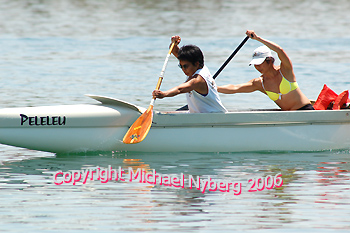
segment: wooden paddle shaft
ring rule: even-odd
[[[163,79],[163,77],[159,77],[158,82],[156,86],[156,90],[159,90]]]
[[[174,41],[171,45],[165,60],[163,66],[162,70],[161,71],[160,76],[159,78],[155,89],[158,90],[159,90],[162,83],[162,82],[164,75],[167,64],[170,56],[174,47],[175,43]],[[156,99],[154,96],[151,102],[151,105],[153,105],[155,99]]]
[[[158,82],[156,86],[156,90],[159,90],[163,79],[166,67],[170,56],[174,47],[175,43],[174,41],[171,45],[165,60],[163,66],[163,67],[161,71],[160,76],[158,80]]]

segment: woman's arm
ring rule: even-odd
[[[262,43],[272,50],[276,52],[281,62],[281,68],[286,71],[288,70],[290,71],[293,69],[291,60],[289,58],[285,51],[284,51],[282,47],[281,47],[277,44],[271,41],[270,41],[258,36],[253,30],[247,30],[246,33],[250,38],[258,41]]]
[[[258,79],[253,79],[247,82],[247,83],[232,85],[234,84],[230,84],[222,86],[218,86],[217,88],[218,92],[226,94],[245,93],[250,93],[258,90],[263,92],[262,87],[263,86],[259,85],[261,82],[260,78],[256,78]]]

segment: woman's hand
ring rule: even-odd
[[[257,35],[254,31],[255,30],[247,30],[246,33],[247,36],[252,39],[257,40],[258,36]]]

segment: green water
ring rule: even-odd
[[[181,232],[211,232],[215,230],[236,230],[240,231],[269,229],[311,232],[315,229],[332,229],[336,227],[345,231],[348,227],[349,205],[349,151],[328,152],[289,153],[285,152],[243,153],[132,153],[114,153],[110,152],[72,155],[60,155],[40,157],[33,152],[33,158],[22,160],[20,153],[1,166],[1,188],[0,193],[2,222],[1,229],[7,232],[31,229],[35,231],[75,231],[118,231],[163,232],[177,229]],[[107,181],[87,179],[83,185],[83,178],[74,184],[67,180],[60,185],[54,184],[54,175],[59,171],[67,173],[80,170],[108,169],[109,166],[124,169],[128,174],[128,169],[155,172],[164,176],[174,176],[179,177],[182,173],[187,179],[191,174],[197,181],[197,176],[203,179],[210,177],[213,182],[241,183],[241,189],[239,194],[232,189],[228,193],[208,188],[203,192],[193,185],[192,190],[186,179],[184,187],[167,186],[163,184],[142,183],[137,179],[130,181],[124,175],[125,181]],[[250,179],[256,180],[270,176],[274,177],[278,173],[282,174],[283,185],[278,188],[253,188]],[[56,181],[64,181],[63,177],[59,174]]]

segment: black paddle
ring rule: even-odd
[[[232,59],[243,46],[247,41],[249,38],[249,36],[246,36],[245,38],[239,45],[232,53],[230,56],[219,69],[215,74],[214,73],[213,79],[217,79],[216,78],[226,66]],[[187,110],[188,110],[188,105],[186,105],[182,107],[176,110],[176,111]]]

